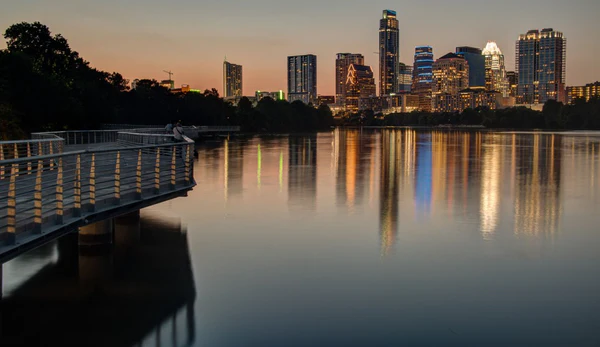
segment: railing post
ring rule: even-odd
[[[141,148],[138,152],[138,157],[136,171],[136,199],[140,200],[141,198],[142,200],[142,151]]]
[[[191,181],[191,172],[190,167],[191,169],[190,160],[190,154],[191,156],[190,149],[191,145],[187,145],[186,148],[187,151],[185,159],[185,179],[186,185],[189,185]]]
[[[29,142],[27,142],[27,157],[30,158],[31,156],[31,147]],[[29,161],[28,160],[27,165],[28,174],[31,174],[32,166],[31,161]]]
[[[117,151],[115,168],[114,179],[115,182],[114,187],[114,194],[115,204],[119,204],[121,198],[120,185],[121,187],[120,162],[121,155],[120,151]]]
[[[89,183],[90,185],[90,196],[89,200],[90,204],[89,208],[90,212],[94,212],[96,207],[96,172],[95,157],[95,153],[93,153],[91,158],[90,171]]]
[[[9,237],[8,244],[16,244],[16,177],[18,170],[18,165],[14,163],[11,167],[10,181],[9,185],[7,206],[8,204],[7,213],[7,230]]]
[[[171,167],[170,187],[173,191],[174,190],[176,185],[176,160],[177,146],[173,146],[172,150]]]
[[[159,194],[160,192],[160,147],[157,147],[156,157],[155,170],[155,194]]]
[[[43,164],[43,160],[38,160],[36,179],[34,194],[34,227],[33,232],[37,234],[42,233],[42,182]]]
[[[4,147],[1,143],[0,145],[0,161],[3,161],[4,159]],[[4,179],[5,169],[4,165],[1,165],[0,168],[0,179]]]
[[[16,159],[20,158],[19,157],[18,148],[17,142],[16,144],[15,142],[13,150],[14,152],[13,158]],[[16,169],[16,173],[20,172],[19,171],[19,168],[17,164]]]
[[[49,155],[52,155],[54,151],[53,150],[52,142],[49,142]],[[50,162],[50,170],[54,170],[54,160],[51,159]]]
[[[63,160],[61,156],[58,161],[58,169],[56,185],[56,224],[63,224],[64,220],[63,221],[64,216],[63,189]]]
[[[82,155],[78,154],[76,160],[75,178],[74,187],[74,217],[81,217],[81,156]]]

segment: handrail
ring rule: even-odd
[[[110,136],[98,136],[91,130],[89,140],[97,144],[103,141],[118,142],[118,135],[129,136],[130,145],[74,150],[63,152],[41,151],[30,154],[43,153],[39,155],[0,160],[0,256],[33,240],[46,237],[48,232],[53,232],[68,225],[77,225],[101,212],[111,211],[146,200],[152,201],[162,196],[176,195],[191,189],[195,184],[193,176],[193,140],[184,135],[184,141],[153,144],[143,143],[149,139],[159,139],[170,140],[174,135],[144,133],[118,132],[111,130],[97,133],[110,133]],[[56,143],[63,144],[66,140],[60,137],[56,139],[40,139],[19,142],[27,144]],[[54,134],[46,133],[34,136],[53,136],[64,135],[68,132],[58,132]],[[79,132],[74,132],[79,145]],[[88,140],[85,134],[83,142]]]
[[[17,144],[36,143],[43,142],[41,143],[50,142],[61,141],[64,139],[58,138],[54,139],[36,139],[20,140],[4,141],[0,141],[0,145],[11,144]]]

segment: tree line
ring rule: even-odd
[[[206,90],[202,93],[173,93],[153,79],[140,79],[135,89],[130,89],[129,82],[120,73],[102,71],[93,67],[71,48],[66,38],[59,34],[52,34],[49,28],[39,22],[14,24],[5,31],[4,36],[7,42],[7,48],[0,51],[0,131],[3,140],[23,138],[36,131],[87,129],[98,129],[102,124],[111,123],[149,125],[166,124],[171,121],[181,121],[185,124],[196,125],[240,125],[244,131],[290,132],[301,131],[313,131],[327,128],[333,124],[333,116],[327,106],[315,108],[299,102],[275,101],[269,98],[262,99],[255,108],[246,97],[241,100],[237,107],[221,98],[216,89]]]
[[[588,101],[581,99],[576,99],[573,104],[566,105],[551,99],[544,104],[542,112],[525,107],[516,107],[494,110],[484,107],[473,109],[467,109],[462,112],[444,113],[435,113],[419,111],[407,113],[393,113],[388,115],[376,114],[372,111],[364,111],[348,115],[339,121],[337,125],[390,126],[429,126],[450,125],[457,126],[461,125],[478,126],[484,126],[488,128],[522,129],[575,130],[600,130],[600,98],[593,98]]]

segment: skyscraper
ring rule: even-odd
[[[348,69],[351,64],[364,65],[364,57],[362,54],[344,53],[338,53],[336,60],[336,104],[339,106],[345,106],[346,90],[346,85],[348,74]]]
[[[307,104],[316,102],[317,96],[317,56],[310,54],[312,55],[288,56],[288,101],[292,102],[296,100],[300,100]]]
[[[561,32],[548,28],[541,31],[531,30],[525,34],[521,34],[516,44],[516,68],[518,75],[517,100],[518,104],[543,104],[550,99],[565,102],[566,64],[566,39]]]
[[[485,86],[488,91],[499,91],[503,97],[507,97],[509,93],[508,81],[507,79],[504,58],[504,56],[495,42],[489,41],[482,52],[485,59]]]
[[[514,71],[507,71],[507,77],[509,88],[509,96],[512,97],[516,97],[517,93],[518,78],[518,74]]]
[[[370,66],[351,64],[348,69],[347,84],[346,91],[347,89],[346,106],[349,110],[354,111],[359,110],[359,102],[361,98],[367,98],[376,96],[376,88],[373,71]]]
[[[413,72],[413,66],[410,66],[403,63],[399,63],[398,74],[398,93],[410,93],[412,88]]]
[[[463,46],[456,48],[456,54],[463,56],[468,63],[469,67],[469,83],[470,87],[485,86],[485,59],[482,55],[482,50],[474,47]]]
[[[399,23],[396,17],[396,12],[389,10],[383,10],[383,17],[380,21],[379,36],[379,58],[380,68],[379,72],[380,82],[380,86],[379,91],[380,95],[387,95],[398,92],[398,74],[399,52]]]
[[[412,93],[419,95],[419,109],[426,111],[431,111],[431,93],[433,73],[432,72],[432,68],[434,60],[433,57],[433,49],[429,46],[416,46],[415,51],[413,73]]]
[[[445,112],[460,111],[459,92],[469,87],[469,66],[464,57],[452,53],[448,53],[437,60],[433,65],[433,77],[432,90],[433,110],[437,112]]]
[[[225,60],[223,66],[223,82],[224,86],[223,91],[224,95],[222,96],[225,98],[233,97],[237,98],[241,98],[243,94],[242,75],[242,66],[230,63]]]

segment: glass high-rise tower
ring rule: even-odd
[[[482,54],[482,50],[474,47],[463,46],[461,47],[456,47],[456,54],[462,56],[468,62],[469,68],[469,83],[470,87],[481,87],[485,86],[485,59]]]
[[[431,99],[433,76],[433,68],[434,58],[432,46],[417,46],[415,49],[413,75],[412,93],[419,95],[419,106],[420,110],[431,111]]]
[[[364,57],[362,54],[346,53],[338,53],[336,59],[336,104],[339,106],[345,106],[347,102],[345,102],[347,91],[347,82],[349,67],[352,64],[360,65],[364,65]]]
[[[413,66],[410,66],[403,63],[399,63],[398,76],[398,93],[410,93],[412,88],[413,72]]]
[[[291,102],[298,100],[300,100],[307,104],[312,103],[316,103],[317,99],[317,56],[310,54],[312,55],[288,56],[288,101]]]
[[[398,92],[398,75],[399,53],[399,23],[396,17],[396,11],[384,10],[382,19],[380,20],[379,37],[379,79],[379,91],[380,95],[387,95]]]
[[[531,30],[524,34],[520,35],[516,45],[516,61],[518,77],[517,96],[517,104],[543,104],[549,100],[556,100],[565,103],[566,65],[566,39],[562,33],[549,28],[541,31]]]
[[[241,98],[243,90],[242,79],[242,66],[230,63],[225,60],[223,66],[223,83],[224,85],[223,96],[225,98],[233,97],[237,98]]]

